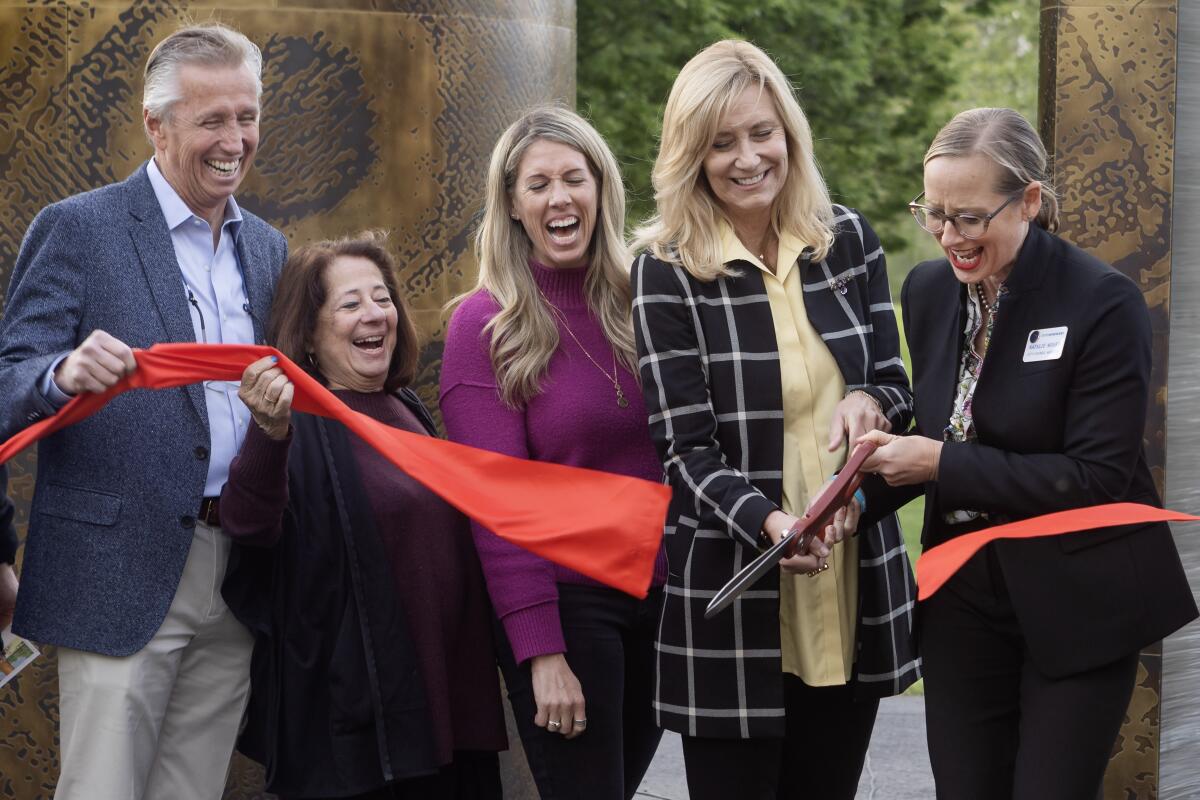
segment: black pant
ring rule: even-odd
[[[498,753],[486,751],[454,751],[454,761],[435,774],[402,780],[367,793],[347,797],[340,800],[503,800]]]
[[[927,730],[932,766],[939,800],[1097,800],[1106,766],[1132,692],[1139,655],[1135,652],[1111,664],[1056,680],[1043,676],[1032,663],[1010,602],[1002,572],[990,546],[974,556],[939,592],[920,606],[919,639],[925,674]]]
[[[682,741],[690,800],[729,800],[854,800],[878,709],[879,699],[854,700],[852,685],[812,688],[796,677],[786,673],[783,678],[786,721],[784,738],[722,739],[683,736]]]
[[[654,640],[662,602],[661,590],[652,591],[647,599],[639,601],[616,590],[559,583],[559,610],[567,651],[564,657],[580,682],[586,705],[588,730],[572,740],[534,725],[536,706],[532,688],[530,663],[516,665],[505,635],[499,636],[499,660],[527,759],[542,799],[615,800],[632,798],[655,753],[662,733],[655,723],[652,706],[654,671]]]

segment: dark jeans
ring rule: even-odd
[[[1104,772],[1132,692],[1137,666],[1137,653],[1090,671],[1053,680],[1041,674],[1032,663],[1012,607],[1000,567],[989,546],[972,558],[959,573],[921,607],[919,643],[924,664],[928,742],[939,800],[1097,800]]]
[[[878,699],[854,700],[852,685],[812,688],[791,674],[783,675],[786,722],[784,738],[722,739],[683,736],[682,743],[690,800],[854,800],[879,705]]]
[[[662,734],[653,717],[654,639],[662,602],[662,590],[652,590],[647,599],[640,601],[613,589],[559,583],[559,610],[567,650],[565,660],[580,682],[585,701],[588,724],[586,732],[570,741],[535,725],[536,705],[532,688],[530,663],[516,665],[506,637],[501,633],[498,644],[500,664],[528,762],[542,800],[628,800],[635,793],[653,757]]]
[[[503,796],[497,753],[482,751],[455,751],[453,762],[440,770],[437,774],[406,779],[367,793],[347,797],[340,800],[502,800]]]

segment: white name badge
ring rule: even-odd
[[[1063,352],[1068,329],[1066,326],[1032,330],[1027,337],[1026,346],[1022,360],[1027,363],[1059,359]]]

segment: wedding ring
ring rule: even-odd
[[[584,729],[587,725],[587,719],[586,718],[582,719],[574,719],[574,726],[579,729]]]
[[[559,730],[561,727],[561,722],[557,720],[550,720],[547,724],[548,729],[555,731]]]

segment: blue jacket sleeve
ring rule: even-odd
[[[79,228],[82,220],[74,219],[63,203],[45,208],[29,227],[13,270],[3,317],[0,321],[0,396],[6,400],[0,404],[0,440],[5,440],[29,425],[56,412],[57,408],[43,395],[40,384],[51,364],[78,345],[80,319],[85,289],[80,243],[70,232]]]

